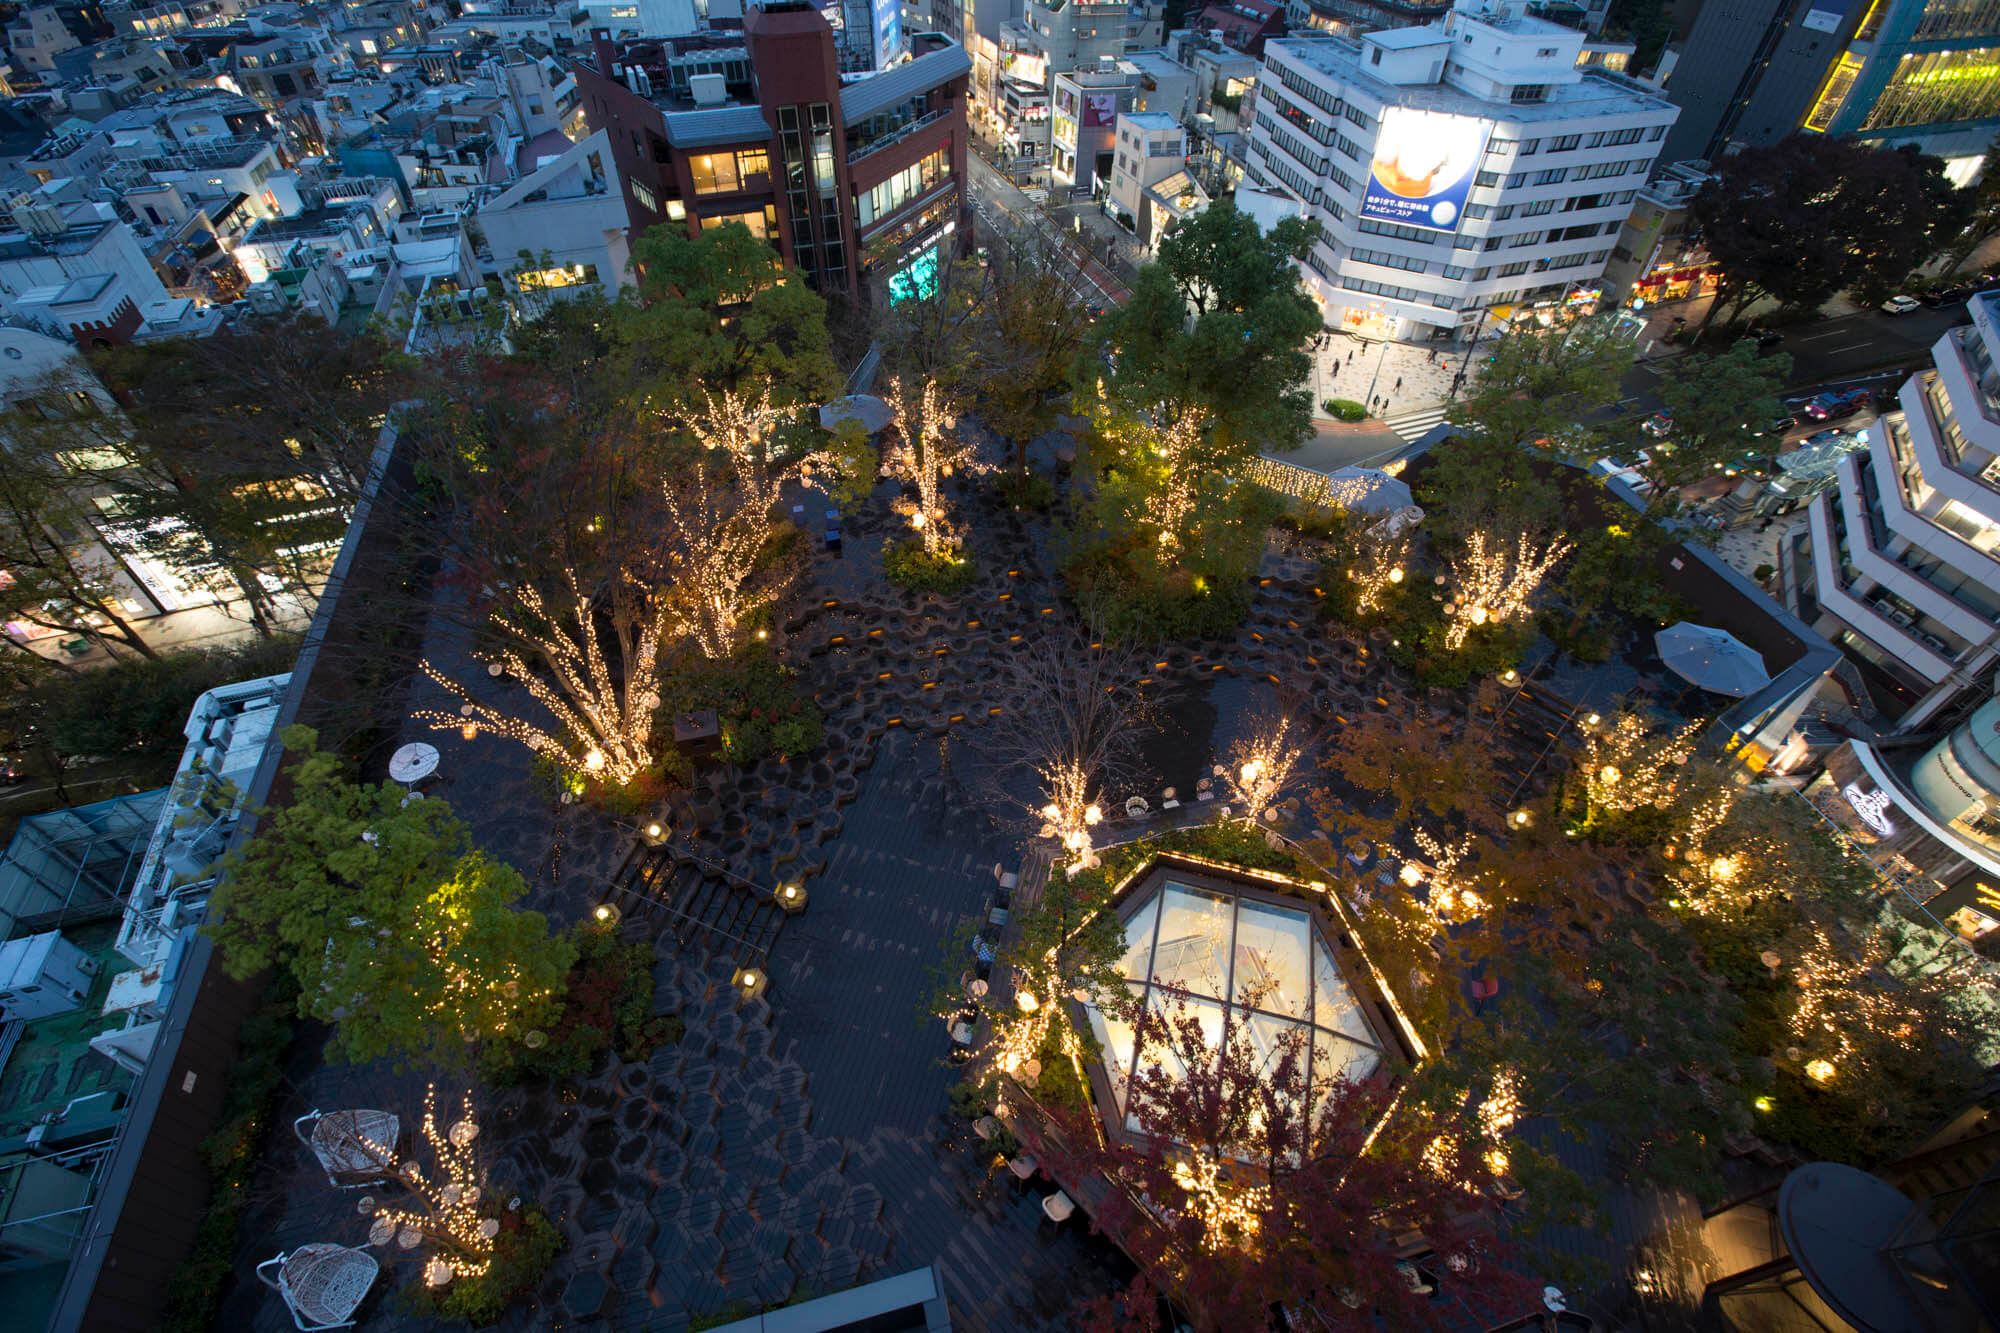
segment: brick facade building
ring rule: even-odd
[[[936,33],[912,36],[911,59],[883,71],[841,79],[832,27],[810,4],[782,3],[748,10],[740,50],[731,50],[725,34],[706,33],[684,52],[677,40],[614,44],[604,31],[593,32],[593,60],[574,65],[591,130],[607,130],[625,190],[632,234],[666,222],[684,225],[690,233],[735,220],[769,242],[823,294],[891,295],[925,290],[939,254],[966,239],[966,109],[971,61],[964,49]]]

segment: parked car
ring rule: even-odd
[[[1825,444],[1843,437],[1849,433],[1837,428],[1816,432],[1806,437],[1802,442],[1802,447],[1807,447]]]
[[[1907,295],[1900,294],[1891,297],[1881,303],[1879,308],[1883,313],[1893,316],[1905,315],[1922,307],[1918,300]]]
[[[1806,402],[1803,411],[1806,418],[1813,421],[1827,421],[1843,419],[1854,414],[1869,404],[1872,398],[1872,391],[1867,388],[1857,388],[1834,393],[1821,393]]]
[[[1670,415],[1663,413],[1656,413],[1640,425],[1644,433],[1656,437],[1663,437],[1671,433],[1673,426],[1673,420]]]
[[[1924,306],[1931,308],[1940,308],[1948,305],[1961,303],[1966,300],[1969,294],[1968,290],[1960,285],[1944,284],[1932,288],[1921,295],[1919,299]]]
[[[1761,429],[1752,433],[1758,436],[1782,436],[1799,423],[1796,416],[1785,415],[1773,419]]]
[[[28,775],[22,763],[17,759],[0,756],[0,786],[10,786],[17,785],[27,779]]]
[[[1753,340],[1760,351],[1768,351],[1777,347],[1784,342],[1784,333],[1773,329],[1760,329],[1752,327],[1744,330],[1742,337]]]
[[[2000,285],[2000,273],[1985,273],[1974,279],[1970,285],[1974,292],[1983,292]]]

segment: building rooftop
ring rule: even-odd
[[[1178,119],[1168,113],[1147,111],[1124,113],[1123,118],[1135,128],[1146,132],[1160,132],[1177,130],[1182,128]]]
[[[1435,45],[1450,44],[1451,36],[1440,26],[1418,26],[1396,29],[1390,29],[1367,34],[1366,40],[1389,50],[1415,49]]]
[[[1549,84],[1544,102],[1513,103],[1477,96],[1446,84],[1403,85],[1390,83],[1370,73],[1358,42],[1333,36],[1273,39],[1266,51],[1277,51],[1302,66],[1361,89],[1387,103],[1429,111],[1521,123],[1560,121],[1628,114],[1639,111],[1678,111],[1670,101],[1633,82],[1601,70],[1589,69],[1575,82]],[[1383,34],[1370,34],[1371,42]]]
[[[213,689],[199,696],[184,727],[187,744],[145,857],[129,893],[117,947],[137,965],[146,966],[162,961],[180,930],[200,920],[213,879],[202,874],[219,853],[239,814],[240,795],[261,759],[290,676],[282,674]]]

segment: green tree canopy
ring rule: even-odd
[[[1852,289],[1871,302],[1891,293],[1915,267],[1963,229],[1972,204],[1944,178],[1942,161],[1909,148],[1885,149],[1842,138],[1801,132],[1772,145],[1748,148],[1720,162],[1715,180],[1693,201],[1691,215],[1722,274],[1717,295],[1704,322],[1727,309],[1732,320],[1757,299],[1767,297],[1794,309],[1815,310],[1836,291]]]
[[[1585,455],[1592,434],[1581,423],[1585,417],[1619,400],[1621,378],[1632,366],[1634,346],[1614,313],[1541,327],[1530,322],[1514,327],[1493,344],[1485,366],[1469,394],[1450,409],[1448,418],[1489,444],[1517,449],[1536,449],[1563,457]]]
[[[293,726],[281,739],[294,754],[288,803],[262,811],[256,832],[225,858],[205,929],[218,944],[229,974],[245,978],[273,965],[288,968],[301,984],[300,1015],[335,1024],[334,1049],[351,1062],[392,1055],[427,1064],[461,1064],[472,1042],[519,1037],[557,1014],[576,947],[567,937],[550,935],[542,915],[513,909],[526,888],[519,872],[471,847],[465,825],[442,799],[414,798],[400,785],[358,783],[341,774],[338,756],[318,751],[312,730]]]
[[[1219,202],[1195,218],[1176,225],[1160,243],[1158,259],[1140,269],[1129,304],[1108,315],[1100,327],[1113,359],[1110,390],[1120,402],[1141,413],[1166,408],[1173,417],[1197,409],[1212,416],[1218,436],[1232,451],[1295,447],[1310,434],[1310,357],[1304,345],[1322,330],[1320,313],[1300,284],[1295,263],[1306,255],[1317,233],[1317,225],[1294,217],[1281,221],[1267,233],[1230,203]]]
[[[841,381],[834,364],[825,301],[796,273],[787,270],[778,252],[739,223],[723,224],[690,238],[678,223],[650,228],[633,247],[633,263],[640,276],[637,302],[622,301],[610,307],[613,383],[637,404],[676,413],[700,406],[699,386],[754,395],[768,386],[779,406],[821,403],[840,392]]]
[[[1761,448],[1775,448],[1775,440],[1765,444],[1757,437],[1779,413],[1777,394],[1791,368],[1786,354],[1760,355],[1753,340],[1744,338],[1719,355],[1686,355],[1670,362],[1657,391],[1673,426],[1658,448],[1649,448],[1641,471],[1654,486],[1654,505],[1666,503],[1672,490],[1723,470]]]

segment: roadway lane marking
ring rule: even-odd
[[[1816,341],[1838,336],[1843,336],[1849,331],[1843,330],[1831,331],[1797,339],[1796,341],[1803,343]]]
[[[1827,354],[1831,355],[1847,351],[1855,350],[1873,345],[1868,342],[1863,342],[1849,345],[1841,348],[1825,349]]]

